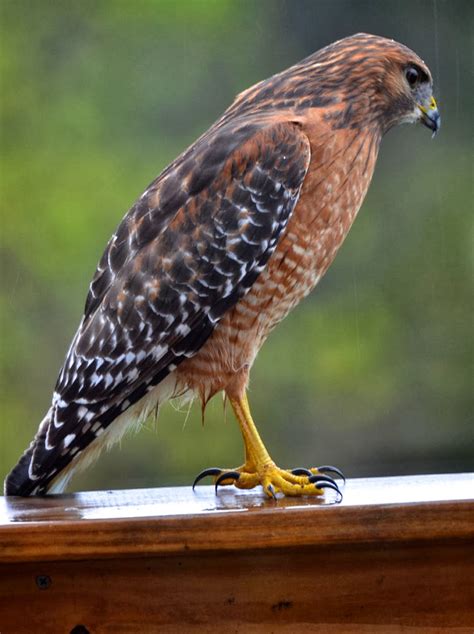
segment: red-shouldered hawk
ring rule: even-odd
[[[436,133],[440,123],[428,68],[414,52],[395,41],[361,33],[327,46],[301,62],[241,93],[218,121],[154,180],[122,221],[107,246],[91,284],[82,319],[59,376],[51,405],[32,443],[5,481],[5,495],[29,495],[63,490],[73,471],[92,462],[104,447],[116,442],[127,428],[168,399],[181,395],[199,396],[204,405],[218,391],[224,391],[238,419],[245,445],[245,463],[235,470],[209,469],[198,476],[213,475],[217,484],[232,484],[245,489],[261,484],[269,496],[320,494],[325,486],[339,491],[328,467],[288,470],[279,469],[270,457],[251,418],[246,393],[250,367],[269,333],[315,286],[333,260],[362,203],[372,177],[381,138],[395,124],[420,121]]]

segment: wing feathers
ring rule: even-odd
[[[127,215],[109,244],[91,286],[84,317],[59,377],[49,420],[46,449],[44,429],[33,451],[31,475],[42,478],[33,482],[40,492],[46,488],[53,465],[56,475],[121,413],[147,393],[184,359],[195,354],[208,338],[220,319],[250,288],[272,254],[298,199],[310,158],[309,141],[294,123],[279,123],[257,131],[236,147],[234,135],[227,151],[223,149],[227,137],[217,134],[214,145],[208,140],[203,153],[195,152],[191,174],[181,174],[182,162],[173,170],[167,170],[163,183],[155,182],[153,191],[142,198]],[[158,209],[150,209],[151,196],[158,202]],[[191,160],[189,151],[185,162],[188,166]]]

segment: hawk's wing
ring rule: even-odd
[[[297,202],[310,159],[309,141],[296,123],[279,123],[255,130],[234,133],[216,135],[216,141],[205,140],[204,147],[185,154],[158,178],[124,219],[107,247],[91,286],[83,320],[73,341],[58,380],[49,418],[37,438],[30,473],[47,473],[51,464],[56,472],[64,468],[76,453],[84,448],[120,414],[146,394],[184,359],[193,356],[204,343],[222,317],[250,288],[272,254]]]

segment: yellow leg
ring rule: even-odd
[[[245,393],[241,399],[229,399],[239,424],[244,442],[246,458],[245,466],[251,469],[256,469],[258,465],[262,466],[269,466],[274,464],[262,441],[251,415],[247,396]]]
[[[336,468],[328,467],[295,470],[296,473],[278,468],[267,451],[261,439],[251,415],[247,397],[245,393],[239,398],[228,396],[239,424],[244,442],[246,459],[244,465],[236,469],[229,471],[221,469],[209,469],[201,473],[194,483],[206,475],[215,475],[215,482],[222,485],[233,484],[239,488],[249,489],[261,484],[267,496],[275,498],[278,492],[288,496],[319,495],[323,494],[323,488],[330,488],[336,491],[342,497],[335,481],[330,477],[321,473],[331,471],[339,475],[340,473]]]

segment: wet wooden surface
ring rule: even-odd
[[[422,476],[349,480],[343,490],[343,503],[334,504],[335,494],[329,490],[323,498],[287,498],[276,501],[266,499],[260,491],[243,492],[229,487],[222,488],[216,496],[212,486],[197,487],[194,493],[190,487],[91,492],[41,498],[0,498],[0,562],[110,557],[140,555],[157,555],[176,552],[228,550],[348,543],[469,538],[474,535],[474,474],[452,474],[437,476]]]
[[[222,489],[216,497],[212,487],[161,489],[83,493],[39,499],[0,498],[0,634],[19,634],[36,632],[84,634],[121,633],[290,633],[305,632],[321,634],[474,633],[474,474],[447,475],[351,480],[346,485],[342,504],[334,504],[331,491],[322,499],[265,500],[261,493]]]

